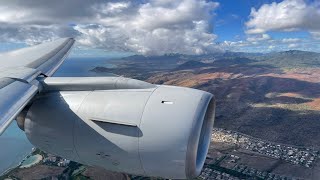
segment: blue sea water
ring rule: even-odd
[[[54,75],[54,76],[59,77],[74,77],[93,76],[110,76],[113,74],[109,73],[100,73],[98,74],[94,72],[90,71],[92,69],[98,66],[108,67],[110,68],[114,66],[108,63],[108,60],[112,59],[110,58],[106,58],[100,57],[98,58],[70,58],[66,60]]]
[[[24,132],[19,129],[15,121],[14,121],[0,138],[0,174],[1,174],[8,169],[17,166],[24,157],[28,155],[31,151],[33,146],[30,144],[25,135]]]
[[[0,136],[0,174],[4,173],[7,170],[16,166],[31,152],[33,145],[30,144],[25,135],[24,132],[19,129],[15,121],[14,121],[2,136]],[[101,57],[97,58],[70,58],[65,61],[59,69],[54,75],[55,76],[60,77],[64,76],[68,77],[73,76],[81,77],[86,76],[113,76],[109,73],[104,73],[104,74],[92,72],[90,70],[97,66],[112,67],[107,61],[110,57],[107,58]]]

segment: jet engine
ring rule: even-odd
[[[160,85],[155,85],[136,80],[119,77],[70,78],[58,77],[38,79],[42,85],[42,91],[25,110],[21,112],[17,119],[20,128],[24,130],[28,138],[32,144],[47,152],[90,166],[98,166],[109,170],[139,175],[177,179],[183,179],[195,177],[199,175],[204,164],[210,141],[214,119],[215,103],[213,95],[207,92],[188,88]]]

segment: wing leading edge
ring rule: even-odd
[[[26,48],[6,53],[0,54],[0,136],[19,113],[38,92],[39,91],[38,82],[36,79],[40,74],[47,76],[51,76],[60,66],[67,56],[74,43],[74,39],[70,38],[65,38],[31,47]]]

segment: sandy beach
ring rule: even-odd
[[[37,154],[32,156],[31,156],[25,159],[20,166],[20,168],[27,168],[32,167],[32,166],[37,164],[42,161],[43,157],[41,155]]]

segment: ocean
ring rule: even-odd
[[[113,74],[109,73],[100,73],[98,74],[94,72],[90,71],[92,69],[98,66],[108,67],[109,68],[114,66],[110,64],[109,65],[108,60],[113,59],[110,57],[101,57],[97,58],[68,58],[62,65],[54,75],[56,77],[74,77],[93,76],[113,76]]]
[[[33,146],[27,139],[23,131],[19,129],[15,121],[14,121],[0,138],[0,175],[4,173],[7,170],[16,167],[32,150]],[[91,69],[97,66],[112,67],[107,61],[112,58],[101,57],[97,58],[71,58],[66,59],[66,60],[54,75],[54,76],[59,77],[68,77],[75,76],[73,77],[94,76],[113,76],[113,74],[107,73],[102,74],[98,74],[94,72],[90,72],[90,68]]]
[[[4,134],[0,136],[0,175],[6,171],[6,170],[14,167],[18,165],[23,159],[25,157],[31,152],[33,146],[30,144],[25,135],[24,132],[19,129],[15,121],[14,121],[4,133]]]

